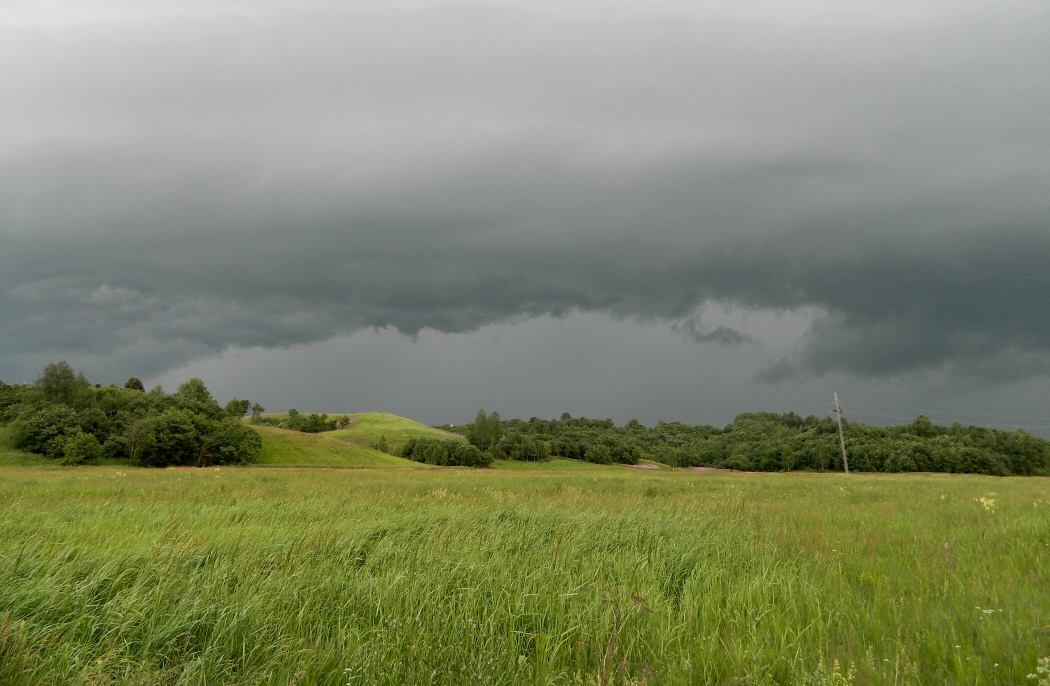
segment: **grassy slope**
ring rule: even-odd
[[[263,438],[264,446],[258,464],[269,466],[352,467],[425,467],[417,463],[389,455],[373,448],[381,436],[385,436],[389,445],[395,450],[412,438],[424,437],[438,439],[464,440],[463,437],[433,428],[412,420],[386,413],[371,412],[347,415],[353,423],[346,429],[315,434],[303,433],[265,426],[255,426]]]
[[[439,440],[453,439],[463,441],[464,437],[425,425],[410,419],[387,413],[370,412],[347,415],[353,423],[345,429],[327,433],[334,438],[365,447],[371,447],[381,436],[385,436],[389,444],[394,448],[398,448],[409,440],[415,438],[429,438]]]
[[[263,438],[263,448],[257,464],[265,466],[353,467],[414,467],[418,464],[371,448],[370,444],[352,443],[334,436],[334,432],[311,434],[265,426],[255,427]]]

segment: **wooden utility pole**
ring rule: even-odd
[[[845,474],[849,474],[848,460],[845,445],[842,418],[842,413],[837,392],[834,395],[835,412],[837,416],[838,428],[840,440],[840,445]]]

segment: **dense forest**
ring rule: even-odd
[[[92,385],[82,372],[76,373],[65,361],[47,366],[36,383],[12,385],[0,382],[0,423],[12,424],[16,448],[40,454],[64,464],[80,464],[106,458],[125,460],[137,466],[152,466],[244,464],[254,461],[263,446],[259,434],[241,420],[248,412],[261,413],[262,407],[234,398],[223,408],[217,403],[201,380],[194,378],[182,384],[174,394],[167,394],[159,387],[147,392],[138,378],[130,378],[124,387]]]
[[[661,422],[650,428],[633,419],[619,428],[610,420],[575,418],[566,413],[559,419],[502,420],[498,413],[481,411],[473,423],[450,429],[465,435],[472,444],[500,459],[535,460],[562,457],[594,462],[634,464],[645,459],[678,467],[702,466],[751,471],[843,470],[837,425],[832,418],[761,412],[741,414],[726,428]],[[869,472],[940,472],[1000,475],[1050,474],[1050,443],[1021,429],[1007,431],[955,424],[949,427],[933,425],[927,417],[921,415],[909,424],[881,427],[845,422],[847,459],[851,470]]]

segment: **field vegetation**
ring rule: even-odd
[[[553,472],[533,462],[528,470],[280,470],[249,468],[166,469],[1,467],[0,475],[0,683],[16,685],[118,684],[1021,684],[1050,651],[1050,481],[1044,478],[902,475],[743,474],[598,467]]]

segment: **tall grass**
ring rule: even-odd
[[[704,474],[617,469],[571,472],[342,470],[293,472],[244,469],[176,470],[0,468],[0,684],[812,684],[1019,684],[1050,651],[1050,480],[970,477]]]

